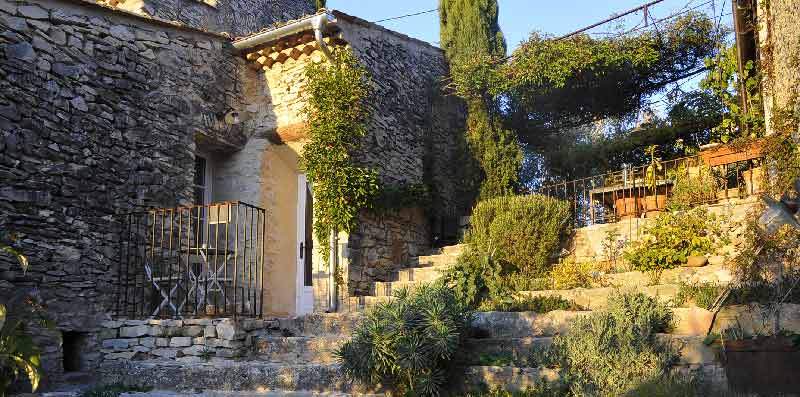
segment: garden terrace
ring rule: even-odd
[[[580,227],[615,222],[642,216],[651,217],[664,210],[669,200],[679,193],[684,197],[688,196],[688,206],[718,203],[753,196],[764,192],[764,173],[762,168],[763,158],[759,144],[746,148],[715,147],[707,149],[698,155],[663,161],[654,158],[650,164],[580,179],[551,184],[535,189],[535,193],[570,201],[573,212],[574,227]]]

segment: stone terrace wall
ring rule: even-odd
[[[303,15],[316,12],[313,0],[118,0],[117,8],[170,21],[177,21],[192,27],[217,32],[227,32],[234,36],[243,36],[278,23],[298,18]]]
[[[223,359],[234,359],[244,357],[252,353],[254,338],[269,331],[279,329],[279,320],[244,319],[236,320],[226,318],[222,319],[150,320],[122,320],[106,321],[101,324],[100,339],[102,343],[103,364],[110,364],[109,361],[126,360],[166,359],[181,362],[201,362],[216,358]]]
[[[223,37],[172,27],[79,1],[39,0],[34,1],[0,0],[0,199],[0,229],[19,234],[17,248],[30,258],[31,267],[24,275],[15,261],[4,255],[0,257],[0,303],[33,289],[45,305],[59,330],[87,333],[86,351],[97,351],[96,340],[91,336],[108,316],[116,256],[113,214],[144,206],[170,207],[190,202],[195,136],[202,136],[225,147],[235,147],[245,140],[240,129],[224,124],[224,115],[239,102],[240,75],[246,68],[232,55],[229,42]],[[62,356],[57,337],[50,335],[38,340],[44,347],[45,380],[59,378]],[[97,364],[97,355],[87,355],[85,365],[90,369]]]

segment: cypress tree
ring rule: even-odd
[[[518,172],[522,163],[522,154],[516,135],[512,132],[502,128],[500,121],[496,117],[499,104],[487,91],[479,98],[466,98],[468,110],[467,130],[467,138],[472,154],[479,164],[479,169],[476,176],[480,181],[480,199],[513,194],[518,184]],[[488,56],[501,58],[506,52],[506,43],[498,22],[498,7],[497,0],[439,0],[440,22],[440,41],[451,66],[474,59]]]

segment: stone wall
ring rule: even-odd
[[[357,154],[359,161],[377,170],[381,183],[395,185],[414,183],[430,183],[441,193],[439,207],[436,212],[455,214],[465,207],[462,196],[456,193],[460,180],[458,163],[454,161],[463,151],[466,109],[461,101],[445,93],[442,81],[450,73],[443,51],[426,43],[345,14],[335,12],[343,36],[369,72],[373,82],[371,96],[368,102],[371,115],[367,136],[361,149]]]
[[[371,75],[372,89],[369,105],[368,133],[355,157],[360,163],[377,170],[381,184],[394,186],[425,183],[437,192],[435,204],[427,214],[418,208],[384,212],[379,214],[363,212],[359,220],[359,226],[349,237],[341,240],[346,256],[342,261],[348,285],[346,294],[367,293],[370,281],[385,281],[393,271],[406,265],[409,257],[426,253],[430,245],[429,215],[453,215],[468,212],[469,206],[459,188],[461,170],[457,165],[465,147],[464,138],[465,110],[462,101],[445,94],[440,81],[449,72],[442,50],[428,44],[339,12],[334,12],[342,37]],[[257,137],[266,137],[275,142],[284,142],[299,156],[308,133],[303,110],[307,102],[305,69],[309,62],[326,62],[325,56],[319,51],[304,54],[305,42],[294,47],[283,49],[282,53],[298,52],[299,56],[286,58],[264,69],[265,89],[255,93],[252,98],[264,97],[246,106],[242,116],[247,129]],[[316,310],[327,310],[327,277],[329,270],[320,258],[315,257],[314,282]]]
[[[368,102],[371,115],[368,126],[368,134],[361,149],[355,156],[362,163],[378,171],[380,183],[387,185],[426,184],[437,192],[434,206],[427,214],[420,209],[405,209],[376,213],[365,212],[360,215],[358,228],[352,233],[348,242],[348,295],[369,294],[369,284],[374,281],[389,281],[393,272],[408,265],[408,257],[426,254],[431,242],[428,215],[454,215],[464,211],[468,207],[458,189],[460,170],[457,159],[463,149],[465,114],[463,104],[457,99],[445,94],[441,82],[448,73],[448,65],[441,50],[428,44],[342,13],[335,13],[344,38],[370,73],[373,83],[371,96]]]
[[[392,281],[391,277],[395,271],[408,266],[411,257],[427,254],[430,247],[430,237],[427,227],[428,223],[424,212],[417,208],[410,208],[377,213],[365,211],[360,217],[358,226],[349,236],[348,245],[347,264],[348,286],[347,295],[369,295],[371,283],[375,281]]]
[[[116,0],[114,6],[120,9],[169,21],[176,21],[194,28],[203,29],[215,32],[227,32],[232,36],[243,36],[272,25],[297,18],[303,15],[315,12],[313,0]],[[100,0],[99,2],[111,5],[111,0]]]
[[[113,215],[144,206],[167,207],[190,203],[195,137],[223,148],[238,148],[246,138],[240,127],[227,124],[224,116],[241,102],[239,85],[248,71],[234,55],[226,37],[165,25],[84,2],[52,0],[0,0],[0,209],[0,229],[18,233],[17,248],[30,258],[30,269],[24,274],[9,256],[0,256],[0,302],[30,291],[44,303],[58,330],[92,334],[108,316],[113,293],[116,232]],[[60,376],[62,359],[57,335],[47,334],[38,340],[44,349],[43,364],[47,381]],[[89,337],[87,349],[97,351],[96,340]],[[88,366],[96,364],[90,356]]]
[[[240,320],[225,318],[220,319],[152,320],[116,320],[102,322],[99,337],[101,341],[102,365],[108,365],[110,361],[163,359],[189,363],[205,362],[214,359],[232,359],[241,358],[251,354],[256,337],[264,334],[270,330],[278,330],[279,320],[248,319]]]
[[[759,2],[759,19],[760,25],[759,38],[762,49],[762,60],[773,63],[769,66],[771,73],[765,82],[764,91],[765,109],[768,131],[772,131],[773,126],[770,122],[771,117],[778,111],[789,111],[800,112],[800,2],[793,0],[772,0],[768,2]],[[794,109],[788,108],[792,104]]]

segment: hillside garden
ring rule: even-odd
[[[763,190],[791,204],[798,191],[800,149],[790,135],[798,124],[791,112],[776,119],[783,125],[767,138],[759,85],[771,66],[749,62],[739,70],[734,46],[726,41],[729,31],[705,15],[691,12],[666,22],[658,32],[644,31],[595,38],[581,33],[561,40],[537,31],[507,58],[495,1],[441,1],[442,45],[451,63],[450,88],[466,100],[469,110],[468,135],[475,160],[471,183],[480,186],[463,252],[437,283],[398,292],[395,300],[370,310],[354,336],[338,353],[347,374],[360,382],[379,382],[404,395],[435,395],[453,393],[453,385],[468,365],[529,367],[558,374],[525,389],[459,390],[456,395],[604,396],[609,395],[673,396],[722,395],[727,392],[704,366],[687,365],[679,343],[689,335],[715,353],[729,375],[742,364],[741,347],[773,342],[797,351],[799,326],[779,322],[781,310],[795,310],[800,301],[800,231],[790,219],[779,223],[765,217],[772,201],[751,204],[745,217],[732,217],[730,207],[711,204],[729,189],[730,175],[712,172],[705,164],[694,174],[678,172],[666,176],[675,182],[667,203],[653,219],[647,219],[636,238],[624,238],[619,228],[606,228],[602,255],[587,259],[574,256],[574,202],[529,192],[544,184],[589,176],[633,164],[661,171],[662,160],[697,154],[701,146],[717,141],[739,149],[758,142],[765,156],[757,165],[770,172],[761,182]],[[496,312],[537,313],[544,316],[575,313],[566,331],[549,334],[548,341],[518,348],[480,353],[468,340],[481,332],[467,325],[477,314]],[[653,95],[666,93],[666,109],[659,115],[648,111]],[[682,90],[677,82],[693,76],[703,76],[696,90]],[[747,112],[739,105],[747,100]]]

